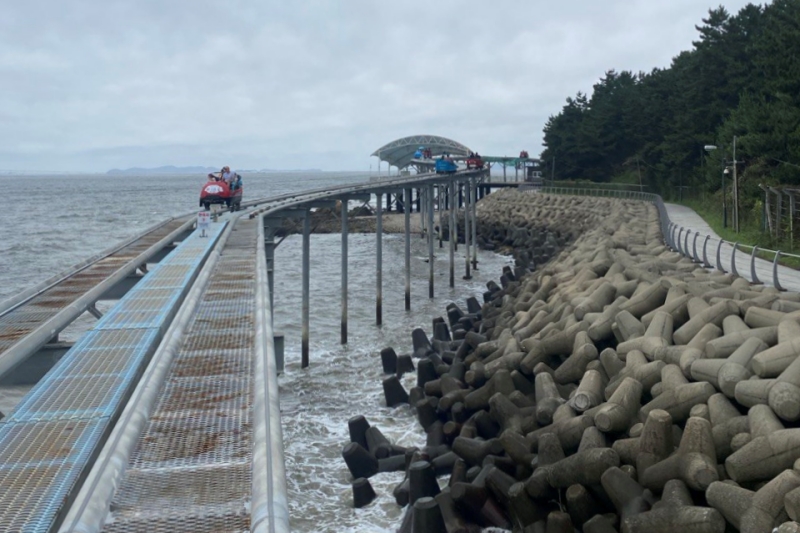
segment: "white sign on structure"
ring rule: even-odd
[[[206,231],[209,227],[210,221],[210,212],[206,211],[202,211],[198,213],[197,222],[197,229],[200,230],[200,237],[207,237]]]

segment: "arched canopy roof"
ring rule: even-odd
[[[371,155],[379,157],[380,160],[387,161],[390,165],[402,168],[408,165],[411,161],[415,152],[421,147],[429,148],[434,156],[444,153],[466,156],[472,151],[462,144],[450,139],[434,135],[414,135],[395,140],[385,145],[378,149]]]

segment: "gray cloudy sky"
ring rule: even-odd
[[[485,154],[516,154],[521,148],[539,154],[545,120],[560,109],[566,97],[590,88],[607,69],[647,70],[668,65],[673,56],[690,47],[697,34],[694,27],[719,0],[400,0],[7,0],[0,18],[0,169],[33,170],[104,171],[111,167],[229,164],[235,168],[322,168],[326,170],[366,170],[377,161],[368,155],[382,144],[409,134],[430,133],[453,138]],[[744,0],[723,0],[726,9],[735,13],[748,2]]]

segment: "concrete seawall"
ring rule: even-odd
[[[401,531],[472,531],[491,526],[523,531],[657,532],[682,530],[697,532],[799,530],[800,474],[794,467],[800,454],[800,378],[800,294],[752,284],[733,275],[705,269],[664,246],[656,206],[646,202],[523,193],[509,190],[493,194],[478,203],[480,245],[514,255],[518,267],[505,269],[498,284],[490,283],[483,301],[465,310],[449,305],[446,319],[436,319],[432,337],[417,329],[412,341],[418,383],[407,395],[427,436],[427,447],[411,451],[381,442],[381,464],[387,455],[404,454],[405,477],[394,491],[398,504],[408,506]],[[392,403],[404,398],[390,377]],[[352,449],[346,453],[351,472],[357,462]],[[376,452],[366,443],[363,461]]]

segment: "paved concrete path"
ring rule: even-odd
[[[708,263],[713,267],[717,267],[717,253],[719,247],[719,260],[725,272],[730,272],[732,268],[731,258],[733,251],[733,245],[724,240],[720,246],[721,239],[711,228],[695,211],[688,207],[674,204],[665,204],[670,220],[679,227],[674,230],[673,237],[677,240],[680,227],[685,228],[680,235],[680,248],[703,263],[704,255],[704,242]],[[742,247],[741,244],[736,251],[735,260],[735,269],[737,274],[753,282],[752,270],[754,270],[758,281],[766,285],[773,286],[773,262],[756,257],[755,263],[751,266],[751,246]],[[779,285],[785,290],[800,292],[800,271],[789,267],[778,265],[777,272]],[[706,243],[706,235],[710,236]]]

